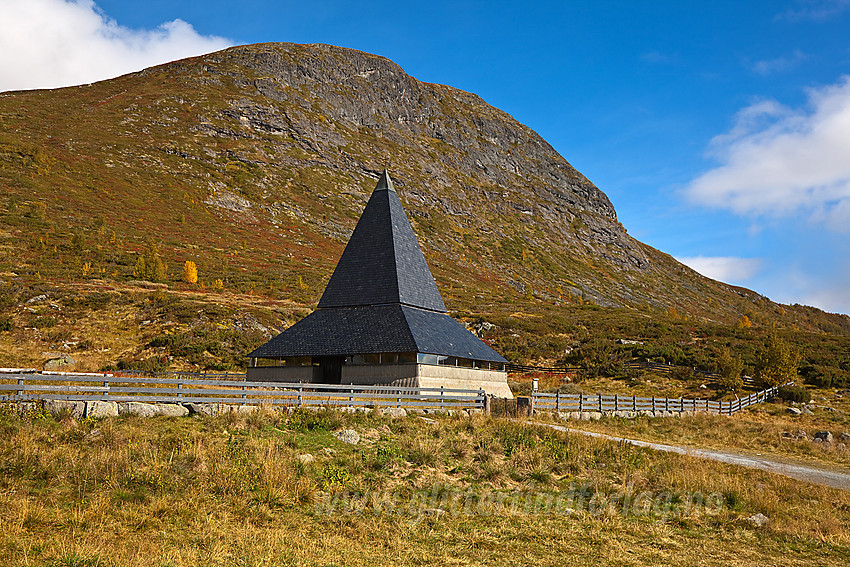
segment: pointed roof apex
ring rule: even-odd
[[[378,181],[374,191],[387,190],[395,192],[395,189],[391,179],[386,169],[384,169]]]

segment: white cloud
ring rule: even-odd
[[[649,51],[640,55],[640,59],[645,62],[652,64],[673,64],[678,63],[679,59],[676,54],[667,54],[656,51]]]
[[[738,214],[779,216],[803,213],[812,220],[823,221],[830,228],[843,231],[850,229],[850,75],[833,85],[808,91],[809,103],[805,109],[791,109],[773,101],[761,101],[741,110],[736,124],[729,133],[717,137],[712,141],[711,154],[720,162],[719,166],[699,176],[686,187],[685,193],[694,202],[712,207],[729,209]]]
[[[753,277],[759,272],[762,263],[761,259],[755,258],[727,257],[713,257],[697,256],[695,257],[676,257],[678,261],[690,267],[701,274],[712,279],[728,283],[739,283]]]
[[[791,9],[777,15],[776,19],[783,19],[795,22],[807,20],[811,20],[821,22],[826,21],[850,9],[850,0],[797,0],[798,9]]]
[[[164,23],[152,30],[137,30],[122,26],[102,13],[92,0],[1,0],[0,5],[0,91],[58,87],[87,83],[114,77],[161,63],[218,50],[228,46],[230,42],[224,38],[199,35],[191,25],[179,19]]]
[[[793,68],[809,57],[799,50],[795,50],[789,55],[784,55],[774,59],[757,61],[752,66],[753,71],[761,75],[766,75],[787,70]]]

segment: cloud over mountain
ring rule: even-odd
[[[92,82],[113,77],[177,59],[201,54],[227,47],[231,42],[221,37],[200,35],[186,22],[178,19],[164,23],[152,30],[131,29],[120,25],[105,15],[92,0],[3,0],[0,4],[0,91],[60,87]]]

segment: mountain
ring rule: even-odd
[[[163,65],[99,83],[62,89],[0,93],[0,271],[10,320],[19,327],[51,314],[21,312],[28,291],[43,286],[87,292],[97,289],[139,293],[139,258],[159,256],[169,269],[164,282],[194,301],[210,301],[212,287],[273,309],[262,328],[283,326],[316,303],[381,171],[387,166],[449,309],[466,316],[534,309],[555,313],[587,305],[653,316],[731,326],[745,315],[755,324],[844,333],[850,331],[850,319],[808,308],[777,305],[758,293],[710,280],[628,235],[607,196],[533,131],[475,95],[447,86],[420,82],[383,57],[331,46],[276,43],[243,46]],[[195,261],[201,281],[194,286],[178,283],[184,261]],[[227,313],[239,311],[240,300],[231,294]]]

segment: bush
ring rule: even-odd
[[[808,390],[801,386],[783,386],[778,389],[778,397],[787,402],[807,403],[811,400],[811,396]]]
[[[7,332],[12,330],[12,323],[10,319],[8,318],[4,318],[0,319],[0,332]]]
[[[803,376],[806,383],[822,388],[835,387],[839,388],[850,386],[850,373],[834,366],[814,365],[809,364],[803,367],[800,372]]]

